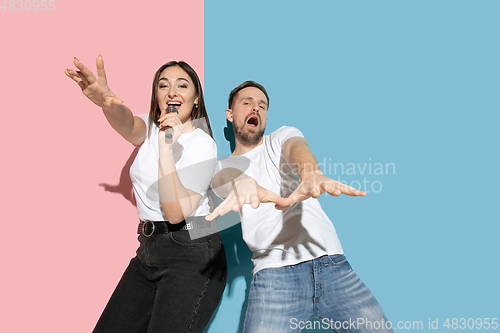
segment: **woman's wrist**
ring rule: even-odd
[[[173,143],[168,143],[167,142],[159,144],[159,150],[163,153],[172,154],[172,149]],[[163,132],[161,130],[159,133],[159,136],[164,136]],[[161,138],[164,140],[167,140],[163,138]]]
[[[101,109],[102,107],[103,112],[108,113],[117,113],[125,111],[125,107],[124,104],[119,104],[121,105],[115,105],[110,107],[106,106],[102,106]]]

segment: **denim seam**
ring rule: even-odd
[[[213,268],[212,264],[209,270],[208,275],[208,276],[206,280],[205,286],[199,298],[198,303],[195,308],[193,314],[191,322],[188,327],[187,332],[187,333],[191,332],[192,326],[199,309],[201,305],[201,302],[208,288],[208,285],[210,281],[210,277],[212,273],[213,269]],[[211,244],[210,238],[206,238],[208,239],[207,246],[208,244],[208,249],[209,257],[208,255],[209,263],[213,257],[213,250]]]
[[[209,246],[209,240],[205,243],[183,243],[175,239],[173,233],[169,233],[170,237],[175,244],[182,247],[197,248],[205,248]],[[208,240],[208,237],[207,238]]]
[[[346,261],[347,263],[347,259],[344,255],[344,257],[341,261],[337,262],[335,262],[329,257],[331,256],[328,256],[328,260],[330,263],[331,264],[335,266],[339,266],[345,263]]]
[[[323,281],[323,265],[320,264],[319,267],[319,284],[320,292],[321,292],[318,298],[317,299],[318,301],[322,298],[324,294]]]
[[[134,332],[136,333],[140,332],[140,331],[144,324],[148,321],[150,321],[151,316],[153,307],[151,307],[151,308],[146,314],[143,319],[139,324],[139,325]]]
[[[153,247],[151,243],[151,240],[147,239],[145,242],[145,259],[147,267],[152,267],[152,258],[154,255],[154,251]]]
[[[313,314],[317,313],[316,312],[316,306],[317,302],[319,299],[319,297],[317,297],[317,291],[318,293],[317,287],[318,279],[319,277],[316,270],[316,264],[315,260],[312,260],[311,262],[312,266],[311,264],[313,278],[313,282],[314,296],[313,300],[314,304],[314,309]]]

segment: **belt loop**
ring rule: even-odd
[[[328,264],[328,255],[324,255],[326,256],[323,256],[323,261],[325,266],[328,266],[329,262]]]

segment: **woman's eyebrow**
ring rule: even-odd
[[[182,81],[182,80],[187,82],[190,83],[190,81],[188,79],[184,78],[177,78],[176,81]],[[168,78],[163,77],[159,79],[159,81],[164,80],[168,81]]]

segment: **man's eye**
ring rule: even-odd
[[[264,110],[265,110],[265,106],[261,105],[260,104],[260,108]]]
[[[242,103],[245,105],[249,105],[249,103],[247,102]]]

